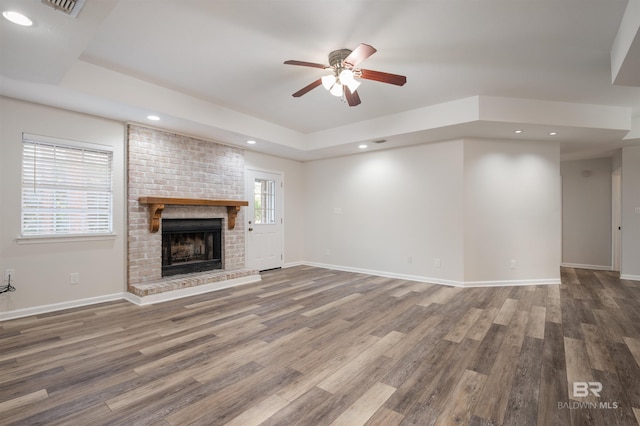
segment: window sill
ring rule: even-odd
[[[45,236],[21,236],[16,239],[18,244],[36,244],[57,243],[80,242],[108,240],[113,240],[118,236],[115,234],[101,234],[97,235],[83,234],[81,235],[67,235]]]

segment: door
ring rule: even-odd
[[[280,173],[247,169],[247,191],[249,204],[247,218],[247,267],[261,271],[282,267],[283,263],[283,210],[282,205],[283,179]]]

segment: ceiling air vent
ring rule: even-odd
[[[41,0],[42,3],[67,14],[75,18],[78,14],[83,6],[86,0]]]

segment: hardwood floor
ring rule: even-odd
[[[419,425],[441,424],[500,425],[640,425],[640,283],[616,279],[612,272],[562,269],[562,285],[463,289],[307,267],[296,267],[264,273],[262,282],[142,308],[122,301],[2,322],[0,326],[0,424],[153,425]]]

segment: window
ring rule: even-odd
[[[23,134],[22,185],[22,237],[43,236],[102,235],[112,233],[112,162],[113,152],[107,147],[38,136]]]
[[[275,181],[255,178],[254,183],[254,210],[255,208],[254,218],[255,224],[275,224],[275,218],[276,214],[275,207]]]

